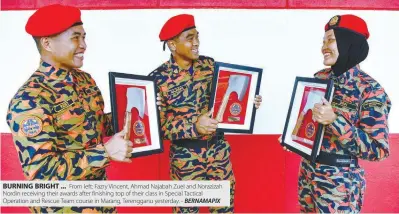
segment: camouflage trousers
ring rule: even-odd
[[[337,213],[359,213],[362,207],[366,184],[363,169],[355,166],[347,167],[338,167],[320,164],[312,164],[308,161],[303,159],[300,168],[298,186],[298,191],[300,207],[300,212]]]
[[[209,148],[187,149],[189,148],[180,147],[172,143],[170,153],[170,159],[171,165],[170,174],[172,180],[230,180],[230,207],[209,207],[209,211],[212,213],[234,213],[234,201],[235,179],[232,168],[232,165],[230,161],[230,156],[231,148],[227,141],[220,139],[215,144],[211,144]],[[199,213],[199,208],[197,207],[173,207],[173,213]]]

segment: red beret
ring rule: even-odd
[[[26,32],[31,35],[39,37],[44,36],[49,36],[57,34],[63,32],[77,23],[81,24],[81,13],[79,9],[75,7],[70,6],[66,6],[58,4],[50,5],[38,9],[28,20],[25,27]]]
[[[173,38],[174,37],[187,30],[193,28],[195,28],[195,23],[194,18],[192,15],[186,14],[181,14],[171,18],[165,23],[160,32],[159,37],[161,41],[166,41]]]
[[[359,17],[353,15],[347,14],[349,15],[340,15],[342,16],[337,15],[331,18],[329,22],[325,25],[325,31],[336,28],[342,28],[353,31],[354,32],[364,36],[367,40],[369,38],[369,34],[367,25],[365,21]]]

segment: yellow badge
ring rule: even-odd
[[[366,102],[362,104],[362,108],[364,109],[377,108],[381,108],[385,105],[381,102],[377,101],[368,101],[370,102]]]
[[[185,88],[185,86],[179,86],[174,88],[170,90],[169,89],[169,93],[173,96],[179,95]]]
[[[339,17],[337,16],[335,16],[331,18],[329,22],[329,25],[332,26],[336,25],[338,23],[339,19]]]
[[[70,106],[72,106],[74,102],[72,99],[68,99],[68,100],[62,102],[53,107],[53,110],[57,113],[58,113],[67,108]]]
[[[39,118],[35,116],[27,116],[20,124],[20,129],[23,134],[28,137],[34,137],[41,133],[43,127],[42,120]]]

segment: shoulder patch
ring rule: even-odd
[[[20,129],[23,134],[28,137],[34,137],[38,135],[42,130],[43,129],[43,125],[42,121],[39,117],[35,116],[28,116],[24,119],[23,119],[19,125],[20,125]]]

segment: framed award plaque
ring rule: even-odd
[[[324,126],[316,121],[312,119],[314,105],[318,103],[322,104],[322,97],[329,101],[331,101],[334,90],[334,86],[332,80],[323,80],[312,78],[296,77],[287,117],[282,138],[282,145],[287,147],[290,150],[297,153],[307,159],[314,162],[319,153],[324,133]]]
[[[137,157],[163,152],[163,146],[160,129],[159,114],[156,104],[156,87],[152,77],[129,74],[110,72],[109,75],[110,86],[111,104],[113,123],[115,133],[125,129],[127,132],[124,138],[131,141],[133,145],[132,157]]]
[[[215,70],[212,85],[212,90],[210,102],[210,110],[213,106],[214,109],[212,117],[213,118],[219,121],[218,128],[219,131],[238,133],[253,133],[253,129],[255,117],[256,109],[254,106],[255,95],[259,94],[259,90],[261,82],[262,72],[264,69],[220,62],[215,62]]]

